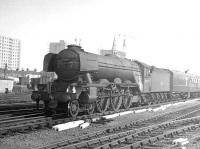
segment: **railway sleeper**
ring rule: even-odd
[[[152,141],[155,142],[155,140],[159,140],[165,136],[165,134],[158,134],[155,136],[151,137],[150,141],[149,139],[148,141],[149,136],[145,136],[141,137],[140,135],[139,136],[137,134],[133,135],[127,136],[125,138],[121,138],[118,140],[113,141],[113,142],[109,145],[114,144],[119,141],[121,142],[125,142],[123,140],[127,141],[128,140],[130,141],[128,142],[129,144],[131,139],[133,142],[140,141],[140,143],[149,142],[149,141],[152,142]],[[106,145],[103,145],[100,147],[97,148],[107,148],[108,146],[108,144],[104,144]],[[153,132],[157,129],[153,129],[151,130],[147,129],[146,132]],[[139,134],[145,134],[144,133],[144,132],[140,133]],[[169,133],[172,134],[173,136],[173,133]],[[168,129],[170,128],[165,128]],[[165,131],[167,130],[162,130]],[[168,126],[170,126],[169,124]]]
[[[10,131],[14,131],[12,130],[16,131],[20,130],[21,131],[33,129],[38,128],[42,125],[47,127],[51,127],[51,121],[49,118],[47,119],[46,120],[32,123],[18,125],[12,126],[5,126],[0,128],[0,134],[2,135],[6,134]]]
[[[99,137],[103,135],[104,134],[112,132],[115,132],[116,128],[115,126],[115,128],[111,128],[107,130],[105,130],[102,132],[98,132],[97,134],[95,133],[89,134],[89,136],[98,136],[99,139],[97,139],[97,142],[101,141]],[[61,143],[68,144],[70,143],[68,142],[73,143],[76,143],[73,141],[77,141],[76,142],[84,139],[85,140],[89,140],[85,138],[87,138],[87,136],[83,136],[79,138],[73,138],[72,140],[68,140]],[[163,129],[168,127],[169,125],[170,127],[169,123],[168,121],[168,123],[160,125],[159,124],[159,128],[162,128]],[[125,133],[127,133],[127,135],[130,135],[132,136],[130,137],[123,138],[121,142],[127,138],[127,139],[133,139],[134,137],[134,135],[131,135],[131,134],[130,131]],[[120,128],[122,131],[125,127],[126,126],[121,126]],[[163,116],[161,115],[160,115],[154,117],[156,118],[155,119],[159,118],[159,116],[161,117]],[[141,120],[140,122],[148,121],[148,119],[144,119],[146,120]],[[132,133],[136,133],[136,131],[134,130],[132,130]],[[175,113],[183,113],[181,112],[180,112],[181,110],[179,112],[172,112]],[[134,122],[133,123],[131,126],[136,123],[136,124],[138,123]],[[169,115],[171,115],[171,113],[166,113]],[[72,143],[71,145],[69,146],[73,147]],[[197,105],[196,107],[198,108],[199,106]],[[184,110],[182,110],[184,112],[185,112],[185,108]],[[195,109],[193,108],[195,107],[191,108],[191,109]],[[143,128],[139,129],[142,130],[142,129]],[[137,133],[139,131],[138,129]],[[164,125],[165,127],[162,126]],[[113,135],[115,135],[114,133]],[[106,146],[105,144],[104,146]],[[127,126],[126,127],[127,129]],[[118,128],[117,129],[118,131]]]

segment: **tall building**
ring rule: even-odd
[[[67,48],[67,43],[63,40],[58,41],[60,42],[50,42],[49,47],[49,52],[52,53],[58,53],[62,50],[66,48]]]
[[[21,48],[21,44],[20,40],[11,38],[10,37],[0,36],[0,68],[4,68],[7,67],[7,69],[14,70],[19,69],[20,65],[20,56]]]

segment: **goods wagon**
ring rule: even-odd
[[[173,82],[172,91],[175,92],[182,93],[180,94],[186,98],[192,96],[190,97],[195,97],[199,96],[200,88],[200,76],[195,75],[182,72],[174,71],[172,71],[173,75]]]

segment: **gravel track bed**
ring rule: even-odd
[[[119,126],[123,124],[129,123],[134,120],[139,120],[162,114],[162,113],[174,111],[193,106],[197,104],[200,104],[200,101],[196,100],[196,101],[189,102],[180,104],[175,106],[168,107],[167,109],[163,111],[151,112],[146,112],[135,114],[130,114],[118,117],[113,119],[114,120],[104,124],[92,124],[88,127],[84,129],[79,128],[79,127],[59,132],[56,131],[51,129],[40,130],[23,134],[18,133],[13,136],[8,136],[2,139],[0,139],[0,149],[23,149],[36,148],[50,144],[55,143],[59,141],[70,139],[78,136],[85,135],[89,133],[100,131],[115,126]]]
[[[6,100],[0,101],[0,104],[7,104],[20,103],[32,103],[32,100],[30,99],[26,100],[28,99],[23,99],[21,100]]]
[[[200,130],[196,130],[195,132],[183,134],[181,137],[178,138],[187,138],[189,142],[189,143],[184,146],[185,147],[187,147],[184,149],[199,149],[200,147],[200,141],[199,143],[200,135]],[[193,142],[192,138],[196,136],[199,136],[199,138],[197,142],[195,141]],[[176,147],[172,147],[171,149],[180,149],[180,146]]]
[[[182,132],[180,137],[177,138],[187,138],[189,142],[188,144],[182,146],[172,147],[170,148],[173,149],[180,149],[181,147],[184,148],[185,146],[185,149],[200,149],[200,129],[195,129],[197,130],[187,133],[189,132],[183,133]]]

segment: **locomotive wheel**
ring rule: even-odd
[[[166,93],[164,93],[165,99],[165,101],[168,101],[168,94]]]
[[[95,105],[95,103],[90,103],[92,104],[87,104],[86,107],[86,113],[89,114],[89,115],[94,113]]]
[[[132,104],[132,102],[133,96],[129,95],[125,95],[123,99],[123,103],[122,101],[123,106],[125,109],[129,109]]]
[[[98,98],[96,101],[96,107],[98,112],[103,113],[107,110],[110,104],[110,101],[108,97],[104,97],[106,98]]]
[[[72,100],[74,101],[70,101],[69,104],[69,114],[74,118],[78,115],[79,111],[79,104],[77,100]]]
[[[117,112],[121,106],[122,104],[122,98],[123,100],[122,96],[116,96],[112,98],[111,101],[111,108],[115,111]]]

